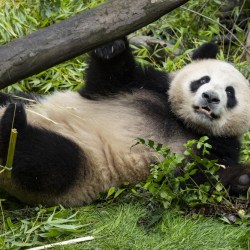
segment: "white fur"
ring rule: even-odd
[[[155,154],[145,147],[141,145],[133,147],[138,137],[152,139],[156,141],[161,141],[161,134],[155,132],[155,127],[150,125],[134,101],[140,98],[152,100],[153,97],[146,91],[140,90],[139,93],[120,95],[114,98],[95,101],[86,99],[75,93],[69,91],[65,92],[57,92],[41,100],[41,103],[32,105],[26,107],[27,119],[29,124],[61,134],[77,143],[84,153],[89,162],[83,162],[82,169],[90,166],[85,177],[84,174],[79,174],[79,178],[71,189],[62,195],[55,196],[45,195],[37,195],[30,190],[25,191],[3,175],[0,175],[0,186],[21,200],[28,203],[39,203],[50,205],[61,203],[67,206],[74,206],[93,201],[100,192],[106,191],[112,186],[118,186],[125,182],[136,183],[145,179],[149,173],[149,167]],[[3,114],[5,108],[1,108],[0,113]]]
[[[169,92],[172,111],[179,117],[190,127],[201,133],[205,133],[209,135],[220,136],[239,136],[246,132],[250,126],[250,113],[249,109],[250,99],[250,86],[248,80],[237,70],[231,64],[213,59],[205,60],[194,61],[179,71],[175,76],[171,84]],[[214,90],[219,94],[220,102],[216,111],[220,118],[212,120],[206,119],[194,112],[193,105],[196,105],[203,92],[208,90]],[[226,107],[227,99],[225,90],[227,86],[232,86],[235,90],[235,95],[238,102],[234,108],[230,109]],[[199,79],[204,76],[209,76],[211,79],[209,83],[203,85],[194,93],[191,92],[190,87],[191,82]]]

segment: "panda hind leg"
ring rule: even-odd
[[[0,143],[1,161],[3,165],[5,165],[7,156],[11,128],[16,128],[18,132],[13,162],[11,179],[21,190],[25,190],[27,193],[31,192],[37,194],[38,196],[43,195],[55,196],[63,194],[69,190],[76,183],[79,178],[81,178],[82,183],[87,172],[87,159],[81,149],[76,143],[60,134],[28,124],[24,105],[19,103],[17,104],[9,104],[2,117],[0,123]],[[18,197],[16,190],[10,192],[22,201],[22,198]],[[11,187],[3,187],[8,191]],[[5,185],[3,181],[0,186]]]
[[[13,104],[15,103],[10,103],[7,107],[2,117],[1,116],[0,127],[0,131],[1,135],[0,140],[0,151],[4,160],[7,156],[8,144],[9,146],[10,135],[12,128],[15,128],[19,132],[23,130],[27,127],[27,119],[25,109],[23,104],[19,103]]]
[[[76,183],[80,177],[82,183],[87,173],[87,160],[84,153],[76,143],[60,134],[40,128],[28,125],[26,129],[22,131],[18,135],[12,171],[12,178],[17,183],[25,190],[34,192],[38,194],[43,194],[47,195],[51,194],[56,196],[65,193]]]
[[[27,125],[27,119],[24,105],[21,103],[10,103],[7,107],[1,119],[1,128],[3,131],[1,132],[4,132],[6,130],[10,132],[10,129],[13,128],[18,129],[22,129],[26,127]]]
[[[9,103],[11,103],[11,96],[10,95],[6,93],[0,92],[0,106],[5,106]]]

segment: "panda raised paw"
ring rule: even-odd
[[[119,39],[106,44],[105,45],[94,50],[95,55],[99,58],[101,59],[108,60],[113,58],[120,54],[126,49],[127,43],[126,39],[125,38],[123,39]]]

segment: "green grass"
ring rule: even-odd
[[[201,249],[206,250],[217,249],[250,249],[250,232],[248,227],[235,227],[225,224],[214,218],[210,218],[186,216],[182,215],[178,210],[161,210],[162,219],[157,223],[149,228],[142,226],[154,217],[147,217],[149,208],[143,202],[134,200],[129,202],[122,200],[116,203],[110,204],[99,203],[98,205],[91,205],[72,210],[67,210],[68,214],[73,214],[77,211],[77,222],[71,224],[85,225],[81,233],[65,234],[58,237],[39,239],[44,244],[50,243],[91,235],[95,237],[93,241],[75,244],[70,246],[56,247],[55,249],[137,249]],[[12,216],[19,219],[30,221],[34,213],[34,209],[28,208],[17,215],[17,211]],[[0,239],[0,249],[7,249],[3,241],[3,236]],[[9,211],[5,214],[12,215]],[[35,217],[31,220],[35,222]],[[159,211],[154,213],[158,215]]]
[[[100,247],[103,249],[214,249],[229,249],[230,247],[233,249],[240,245],[238,238],[248,231],[237,228],[232,229],[215,221],[212,219],[199,219],[193,220],[189,218],[175,214],[175,211],[164,211],[163,221],[149,231],[143,230],[137,223],[140,217],[146,214],[145,208],[138,203],[130,204],[132,203],[101,209],[95,214],[100,222],[95,226],[99,227],[107,224],[107,228],[98,234],[105,236],[105,239],[102,238],[96,242],[89,243],[90,247]],[[222,242],[224,242],[224,247],[220,246]]]
[[[196,220],[183,216],[178,215],[175,211],[165,211],[162,222],[148,231],[146,231],[141,227],[137,223],[140,218],[145,215],[146,211],[144,206],[142,206],[138,203],[131,203],[127,204],[113,205],[107,208],[95,209],[92,215],[98,222],[95,226],[97,229],[105,226],[107,227],[96,235],[101,238],[89,243],[84,247],[87,249],[91,249],[98,247],[101,249],[230,249],[234,249],[244,242],[240,242],[239,237],[244,235],[247,231],[247,229],[243,230],[239,228],[231,228],[220,223],[212,219],[200,219]]]

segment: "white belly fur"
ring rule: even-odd
[[[13,184],[11,189],[9,181],[5,180],[4,182],[8,187],[8,191],[22,200],[29,203],[43,203],[47,204],[60,203],[67,206],[78,205],[90,202],[95,199],[98,193],[107,191],[109,187],[119,185],[126,181],[134,183],[145,179],[149,172],[149,167],[152,156],[144,146],[130,147],[134,144],[137,137],[142,137],[147,138],[147,131],[145,131],[145,123],[144,119],[140,113],[131,103],[134,98],[132,94],[121,96],[116,100],[108,100],[96,101],[85,99],[77,93],[71,92],[58,92],[41,100],[41,104],[30,105],[26,107],[27,119],[29,124],[47,129],[61,134],[77,143],[82,149],[88,160],[88,166],[92,166],[89,172],[89,176],[83,179],[79,175],[79,180],[67,193],[57,197],[40,196],[20,190]],[[1,109],[1,114],[6,109]],[[153,134],[150,130],[148,134]]]

